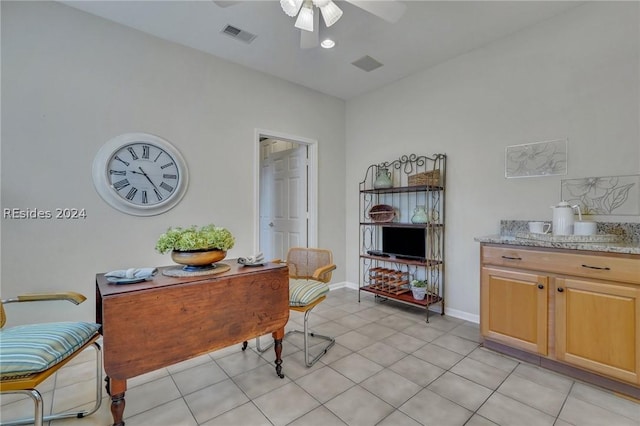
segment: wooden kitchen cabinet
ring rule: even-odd
[[[616,285],[600,281],[557,277],[556,282],[555,307],[556,343],[555,354],[557,359],[608,376],[613,377],[629,382],[640,384],[640,287]]]
[[[548,276],[533,273],[511,271],[499,268],[483,267],[481,285],[481,331],[482,335],[511,346],[543,355],[547,355],[547,314],[548,304],[547,300]]]
[[[513,354],[548,367],[640,398],[640,255],[599,252],[482,243],[481,248],[481,278],[480,331],[487,347]]]

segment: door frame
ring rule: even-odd
[[[288,134],[269,130],[256,128],[254,134],[254,239],[253,243],[254,247],[254,252],[258,253],[260,245],[260,147],[260,140],[263,138],[269,138],[276,139],[307,146],[308,157],[307,172],[308,170],[307,181],[308,216],[307,229],[307,247],[317,247],[318,223],[318,169],[317,140],[295,135]]]

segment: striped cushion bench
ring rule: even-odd
[[[100,324],[85,322],[59,322],[57,323],[33,324],[17,326],[6,329],[0,330],[0,378],[22,376],[43,371],[60,362],[69,356],[86,343],[100,330]]]
[[[290,306],[302,307],[307,305],[318,299],[320,297],[326,295],[329,291],[329,286],[324,283],[316,281],[299,279],[291,279],[289,285],[289,302]]]

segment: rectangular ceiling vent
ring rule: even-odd
[[[367,55],[353,62],[351,64],[367,72],[370,72],[384,65],[378,61]]]
[[[252,42],[252,41],[258,36],[249,32],[238,28],[231,25],[226,25],[221,32],[226,35],[235,39],[243,42],[248,44]]]

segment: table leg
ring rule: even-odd
[[[112,379],[107,376],[105,380],[107,383],[107,392],[111,397],[111,405],[110,409],[114,420],[113,426],[124,426],[123,415],[125,407],[125,402],[126,380],[122,380]]]
[[[124,393],[119,394],[110,396],[112,400],[110,409],[114,420],[113,426],[124,426],[125,424],[123,420],[123,415],[125,407],[125,403]]]
[[[284,374],[282,372],[282,356],[281,358],[282,350],[282,343],[284,336],[284,328],[272,333],[274,340],[274,347],[276,358],[275,362],[276,366],[276,373],[280,378],[284,378]]]

